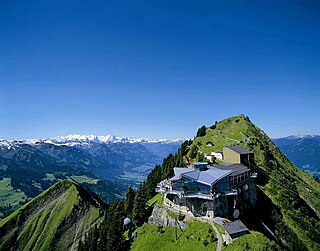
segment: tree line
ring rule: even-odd
[[[152,208],[148,206],[148,201],[156,195],[155,189],[158,183],[162,180],[172,177],[174,174],[173,167],[181,167],[187,165],[184,161],[182,153],[186,154],[190,141],[185,141],[176,154],[169,154],[163,161],[161,165],[156,165],[154,169],[149,174],[145,182],[141,183],[135,191],[130,185],[125,197],[125,202],[115,202],[107,206],[105,212],[105,216],[101,224],[90,229],[83,240],[80,241],[78,248],[79,251],[87,250],[106,250],[121,251],[130,249],[131,241],[130,235],[136,227],[140,227],[146,222],[151,213]],[[133,224],[128,228],[124,227],[123,222],[125,218],[131,219]],[[128,236],[125,237],[126,233]]]

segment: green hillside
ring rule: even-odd
[[[215,235],[213,230],[209,224],[197,221],[193,221],[186,230],[182,231],[173,227],[165,227],[153,225],[145,224],[137,229],[135,233],[136,237],[131,247],[131,250],[138,250],[136,251],[145,250],[191,250],[216,250],[217,242]]]
[[[196,137],[186,148],[187,156],[196,154],[198,159],[200,154],[209,153],[216,150],[221,150],[225,146],[240,145],[254,152],[255,156],[255,166],[258,173],[257,183],[258,187],[258,202],[256,210],[256,218],[251,216],[251,222],[263,220],[274,232],[279,241],[283,247],[292,250],[320,250],[320,224],[319,220],[320,212],[320,183],[316,181],[313,177],[294,166],[265,133],[251,122],[248,117],[242,115],[226,119],[206,129],[204,136]],[[213,146],[207,146],[207,142],[213,143]]]
[[[11,178],[3,178],[0,182],[0,220],[8,211],[8,213],[13,211],[17,209],[24,203],[29,199],[20,189],[15,189],[12,186],[11,182]]]
[[[0,250],[76,250],[79,241],[91,227],[101,222],[104,211],[104,207],[103,203],[96,199],[80,186],[69,180],[65,180],[57,183],[36,197],[4,219],[0,221]]]

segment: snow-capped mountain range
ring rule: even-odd
[[[44,143],[58,145],[73,146],[94,143],[106,144],[115,143],[154,143],[161,144],[180,143],[183,141],[179,139],[172,139],[174,140],[166,139],[154,139],[146,138],[124,137],[120,137],[112,135],[101,136],[91,135],[71,134],[64,136],[59,136],[54,138],[40,139],[16,140],[0,140],[0,145],[8,147],[12,146],[12,143],[17,144],[21,143],[24,144],[31,144],[31,145],[39,143]]]
[[[25,140],[0,140],[0,181],[4,178],[9,178],[11,182],[12,187],[18,191],[22,191],[25,195],[25,197],[32,198],[59,180],[71,177],[83,177],[91,179],[98,180],[96,184],[92,184],[91,189],[107,200],[114,200],[120,194],[124,193],[128,185],[136,186],[144,180],[149,172],[156,164],[161,164],[162,160],[170,154],[175,154],[178,150],[181,144],[180,140],[155,139],[139,138],[123,138],[110,135],[102,136],[73,134],[54,138]],[[10,208],[5,212],[10,213],[14,208]],[[0,217],[4,209],[0,207]],[[113,194],[112,191],[119,191]],[[18,206],[19,200],[15,205]]]
[[[281,139],[300,139],[315,138],[320,138],[320,135],[309,135],[297,134],[299,135],[295,135],[285,136],[287,137],[274,138],[274,140]]]

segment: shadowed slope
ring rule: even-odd
[[[103,202],[95,198],[87,191],[72,181],[66,180],[57,183],[0,222],[0,250],[6,250],[12,248],[12,250],[75,250],[79,241],[90,228],[101,221],[105,205]]]

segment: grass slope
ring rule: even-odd
[[[96,184],[97,184],[99,180],[100,179],[97,179],[91,178],[85,175],[80,175],[82,176],[70,176],[70,178],[71,178],[77,182],[80,183]]]
[[[130,249],[134,251],[147,250],[178,250],[191,251],[198,250],[196,251],[207,250],[216,250],[217,243],[215,235],[213,230],[211,226],[207,223],[196,221],[190,223],[188,228],[182,232],[181,230],[173,227],[165,227],[153,225],[145,224],[137,229],[134,234],[136,236],[134,241]]]
[[[79,241],[84,235],[90,227],[100,222],[104,207],[85,190],[69,180],[65,180],[59,182],[45,191],[0,222],[0,250],[70,250],[75,250]]]
[[[227,246],[225,250],[228,251],[241,251],[245,250],[264,251],[272,251],[279,250],[279,247],[272,241],[268,239],[262,234],[258,232],[252,231],[251,234],[247,234],[243,236],[240,237]]]
[[[278,239],[282,244],[284,248],[295,250],[320,250],[320,223],[319,219],[320,213],[320,183],[315,180],[312,176],[304,172],[292,164],[287,158],[263,131],[256,126],[244,115],[229,118],[217,123],[214,129],[207,128],[205,136],[195,138],[189,148],[196,147],[201,153],[209,153],[215,150],[222,150],[223,146],[240,145],[254,152],[256,165],[259,169],[257,183],[261,192],[258,191],[258,202],[266,203],[269,201],[270,205],[264,204],[258,208],[260,214],[271,214],[271,218],[263,220],[268,220]],[[205,146],[208,141],[212,142],[214,146]],[[264,198],[266,194],[268,198]]]
[[[157,205],[161,207],[163,206],[162,203],[163,205],[162,199],[163,201],[163,197],[161,193],[156,194],[153,198],[151,198],[148,202],[148,206],[152,206]]]

